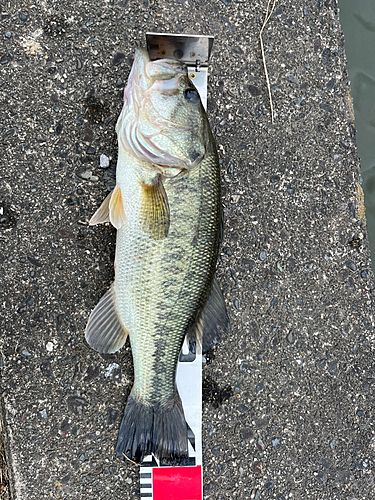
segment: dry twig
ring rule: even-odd
[[[268,22],[274,10],[277,0],[268,0],[267,9],[264,22],[261,29],[259,34],[261,50],[264,69],[269,97],[271,114],[272,125],[274,122],[274,114],[272,98],[271,94],[270,85],[267,68],[265,59],[262,35],[266,25]],[[270,8],[271,2],[272,4],[272,8]]]

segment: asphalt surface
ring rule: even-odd
[[[89,313],[112,281],[115,233],[109,226],[88,227],[87,222],[112,185],[117,152],[114,126],[122,105],[122,94],[136,46],[145,45],[145,31],[199,33],[216,35],[210,70],[208,114],[221,157],[225,234],[217,269],[233,328],[204,365],[203,451],[205,499],[371,499],[374,486],[374,358],[373,281],[361,198],[360,175],[344,51],[344,41],[334,0],[279,1],[263,36],[276,116],[272,125],[258,36],[264,17],[266,2],[194,1],[155,1],[37,2],[13,0],[2,5],[0,69],[1,129],[0,237],[2,330],[0,341],[2,397],[6,424],[5,442],[14,500],[54,499],[139,499],[138,468],[115,459],[114,448],[123,408],[133,380],[129,345],[114,356],[99,356],[84,343],[84,329]],[[110,158],[110,169],[99,168],[101,153]]]

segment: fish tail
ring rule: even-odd
[[[143,458],[152,453],[161,460],[180,460],[188,457],[187,426],[180,397],[176,390],[174,397],[162,404],[148,405],[138,401],[131,393],[126,404],[119,432],[116,450],[116,456],[123,459],[128,458],[138,463],[142,462]]]

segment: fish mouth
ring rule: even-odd
[[[165,89],[166,93],[170,92],[174,88],[178,89],[178,81],[180,77],[187,75],[187,69],[180,61],[172,59],[160,59],[151,61],[148,51],[143,48],[138,48],[135,53],[134,61],[132,69],[128,79],[128,87],[132,89],[139,87],[144,91],[151,89],[155,90],[159,92]],[[161,82],[155,88],[154,84],[157,82]]]

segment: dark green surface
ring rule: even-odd
[[[355,125],[357,132],[357,140],[358,154],[360,158],[364,192],[369,239],[373,269],[375,260],[375,137],[375,10],[375,2],[371,0],[364,0],[357,2],[350,0],[339,0],[340,18],[345,37],[345,48],[355,115]]]

